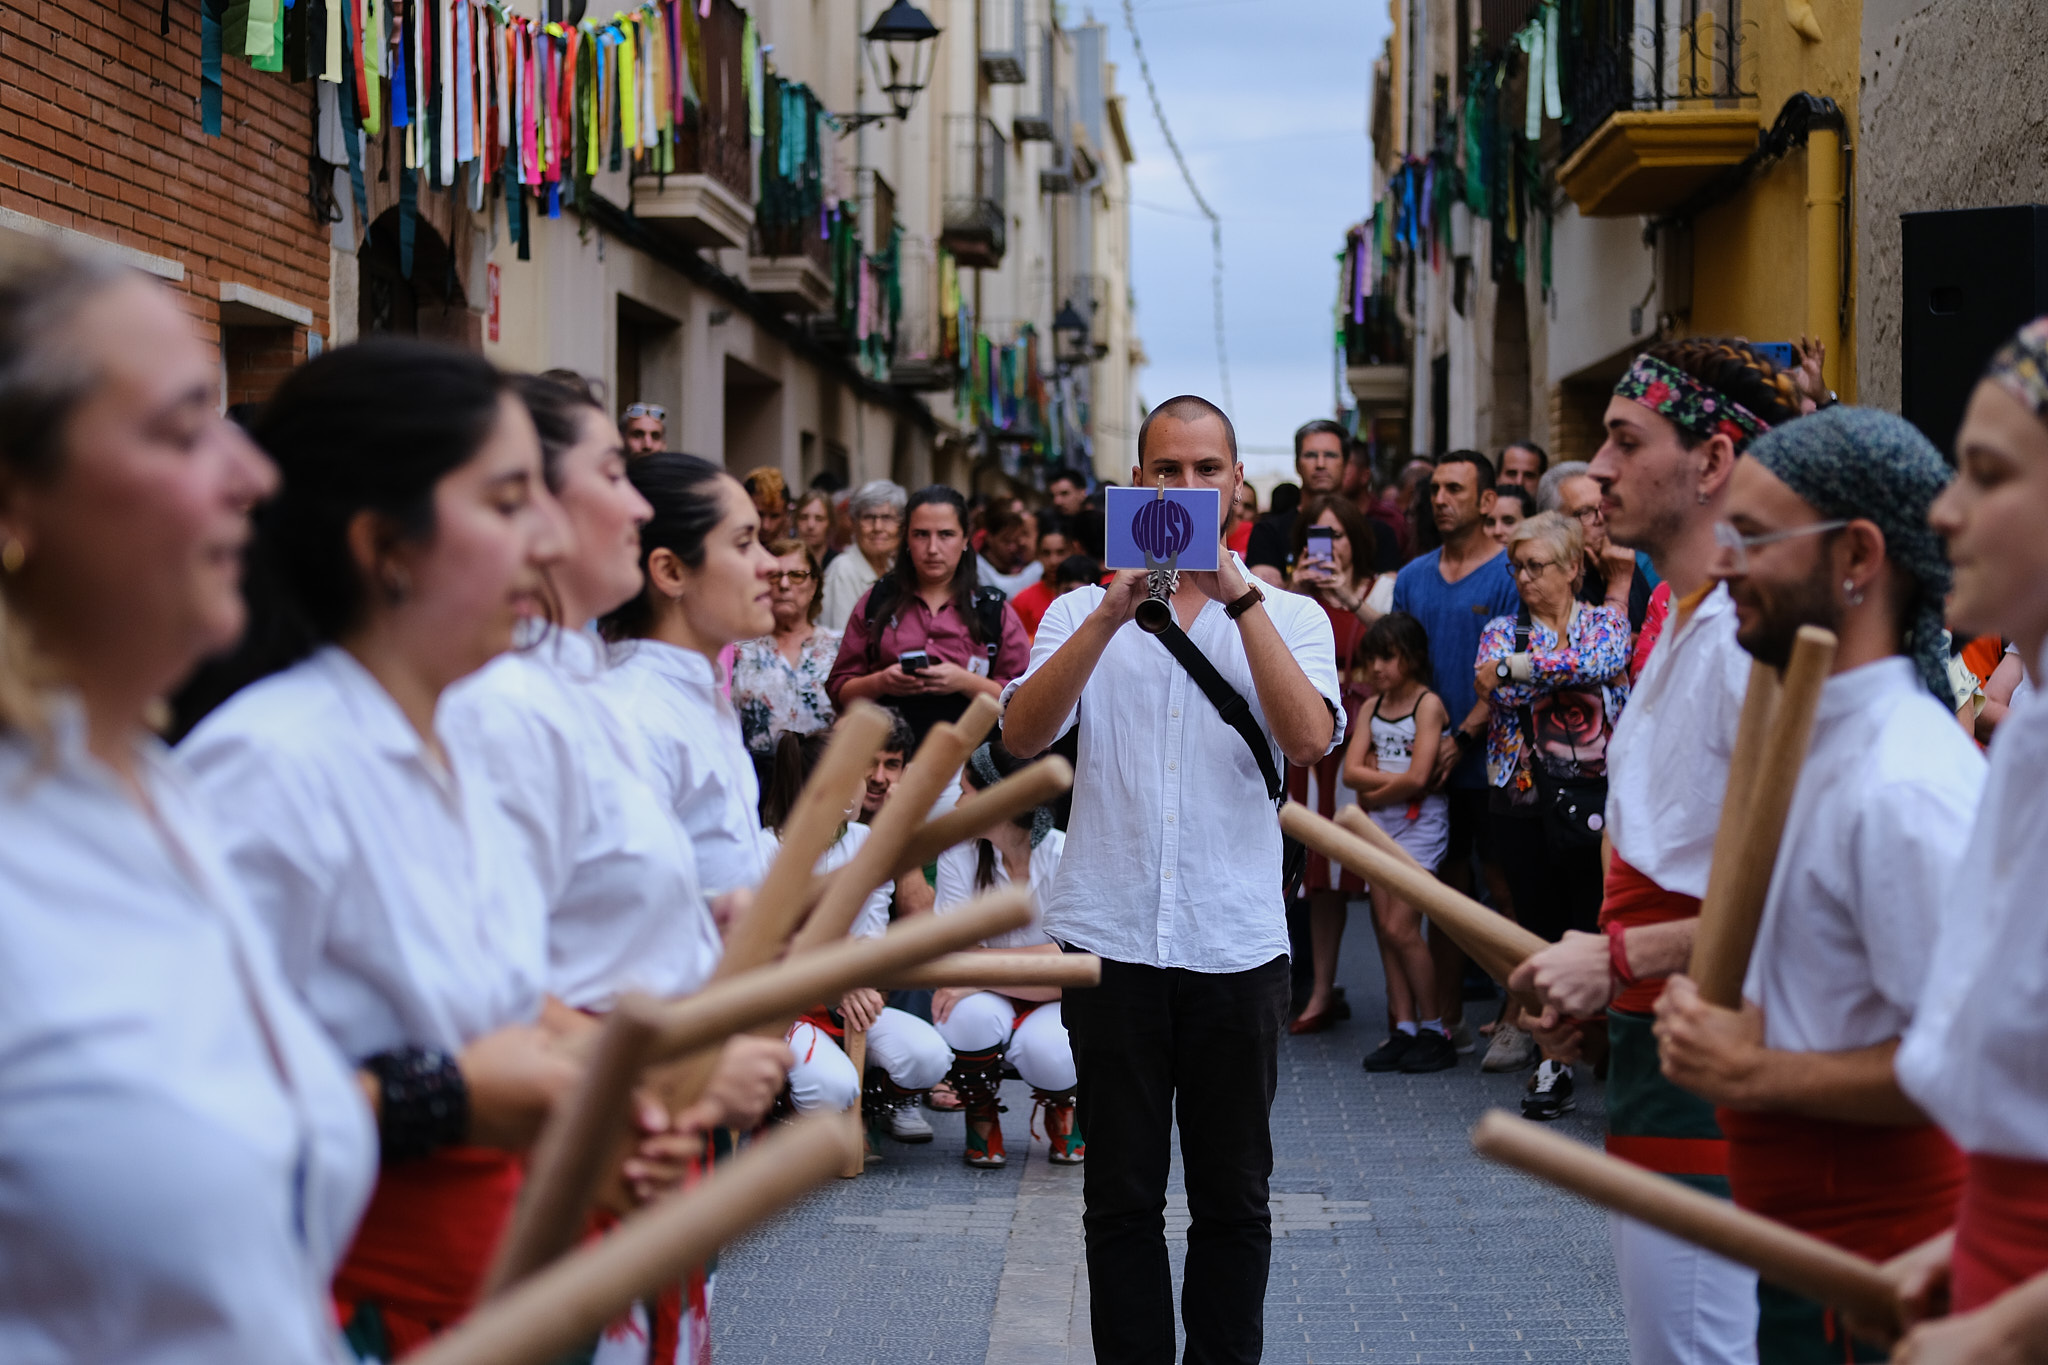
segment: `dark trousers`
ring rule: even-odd
[[[1171,1134],[1177,1111],[1191,1222],[1181,1302],[1189,1365],[1257,1362],[1263,1349],[1263,1308],[1272,1250],[1268,1188],[1273,1161],[1269,1118],[1277,1082],[1277,1046],[1288,1006],[1288,959],[1280,957],[1239,974],[1213,974],[1104,961],[1100,987],[1067,993],[1062,1010],[1078,1070],[1078,1123],[1087,1138],[1084,1220],[1096,1358],[1105,1365],[1170,1365],[1174,1358],[1173,1288],[1164,1231]]]
[[[1492,843],[1507,879],[1518,922],[1547,941],[1556,943],[1567,929],[1595,933],[1604,889],[1599,846],[1559,850],[1551,846],[1540,817],[1496,812],[1492,816]]]

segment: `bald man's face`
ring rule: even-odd
[[[1228,521],[1243,474],[1241,466],[1232,456],[1222,422],[1211,416],[1188,423],[1167,415],[1153,419],[1146,435],[1142,463],[1132,471],[1136,487],[1155,488],[1163,477],[1167,488],[1215,488],[1220,492],[1218,536]]]

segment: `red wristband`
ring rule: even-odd
[[[1618,921],[1611,921],[1603,928],[1608,939],[1611,972],[1623,987],[1632,987],[1638,984],[1637,976],[1630,970],[1624,938],[1628,926]]]

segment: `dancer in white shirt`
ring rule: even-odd
[[[952,1085],[966,1108],[966,1164],[987,1169],[1007,1164],[997,1093],[1005,1061],[1034,1092],[1034,1112],[1045,1111],[1049,1161],[1076,1166],[1085,1160],[1085,1143],[1075,1115],[1075,1064],[1057,987],[1000,986],[987,988],[943,987],[934,993],[932,1011],[938,1034],[952,1051]],[[939,855],[934,909],[942,915],[995,887],[1026,881],[1033,892],[1034,922],[984,942],[981,947],[1059,953],[1059,946],[1044,930],[1039,911],[1049,898],[1065,845],[1065,834],[1053,827],[1051,806],[1043,805]],[[972,753],[961,777],[961,804],[1027,765],[993,741]]]
[[[520,1156],[577,1070],[562,1042],[595,1026],[556,1001],[543,1028],[547,908],[483,775],[469,781],[435,724],[442,692],[504,651],[545,592],[544,570],[566,547],[563,517],[542,483],[535,429],[503,377],[481,358],[424,343],[379,340],[330,352],[292,374],[266,406],[253,434],[280,467],[282,491],[259,512],[251,565],[252,631],[226,676],[250,681],[186,737],[177,752],[222,829],[230,862],[278,946],[286,973],[343,1051],[378,1076],[384,1160],[376,1194],[334,1288],[338,1313],[359,1356],[389,1358],[455,1321],[472,1303],[521,1180]],[[651,1189],[679,1179],[682,1137],[656,1131],[627,1174]]]
[[[1228,724],[1173,655],[1132,621],[1148,585],[1145,571],[1127,571],[1107,589],[1082,588],[1056,599],[1039,626],[1027,675],[1007,688],[1003,743],[1018,756],[1034,756],[1078,723],[1078,761],[1066,851],[1043,917],[1049,935],[1104,958],[1101,984],[1062,1001],[1078,1071],[1078,1121],[1090,1139],[1085,1218],[1096,1354],[1104,1361],[1169,1359],[1175,1348],[1172,1281],[1164,1232],[1166,1153],[1177,1114],[1193,1223],[1181,1299],[1190,1359],[1251,1362],[1260,1358],[1270,1257],[1270,1109],[1277,1082],[1277,1045],[1289,999],[1281,833],[1268,785],[1246,735]],[[1268,762],[1314,763],[1342,739],[1342,706],[1329,616],[1309,598],[1260,590],[1233,554],[1213,573],[1181,573],[1171,608],[1183,631],[1248,705]],[[1243,476],[1229,419],[1207,400],[1183,395],[1157,407],[1141,427],[1134,484],[1218,489],[1225,525]]]
[[[275,474],[245,437],[217,414],[218,360],[170,293],[122,268],[31,251],[0,267],[0,1345],[9,1365],[146,1360],[167,1365],[322,1365],[336,1353],[326,1284],[352,1236],[374,1176],[375,1128],[356,1076],[282,978],[267,939],[221,859],[214,835],[146,725],[152,709],[204,656],[232,645],[245,621],[237,580],[250,506],[275,488]]]
[[[621,440],[598,403],[554,379],[526,376],[514,384],[540,439],[544,479],[563,511],[571,546],[549,575],[563,621],[450,689],[437,717],[461,771],[484,780],[507,821],[516,851],[547,905],[548,990],[573,1008],[600,1014],[631,990],[672,998],[700,988],[718,963],[723,944],[701,891],[689,838],[642,771],[643,752],[599,685],[606,664],[603,644],[589,622],[641,592],[638,529],[652,511],[626,478]],[[669,1116],[675,1131],[702,1135],[714,1127],[751,1130],[774,1104],[792,1060],[784,1043],[741,1033],[730,1039],[703,1098],[687,1112]],[[634,1321],[604,1335],[597,1360],[647,1359],[646,1342],[675,1342],[674,1361],[694,1361],[709,1344],[710,1281],[701,1270],[678,1292],[635,1307]],[[642,1198],[653,1191],[644,1179],[634,1184]]]

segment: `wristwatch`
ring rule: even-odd
[[[1226,606],[1226,616],[1233,621],[1238,620],[1255,606],[1265,602],[1265,593],[1256,581],[1248,581],[1247,590],[1243,595]]]

